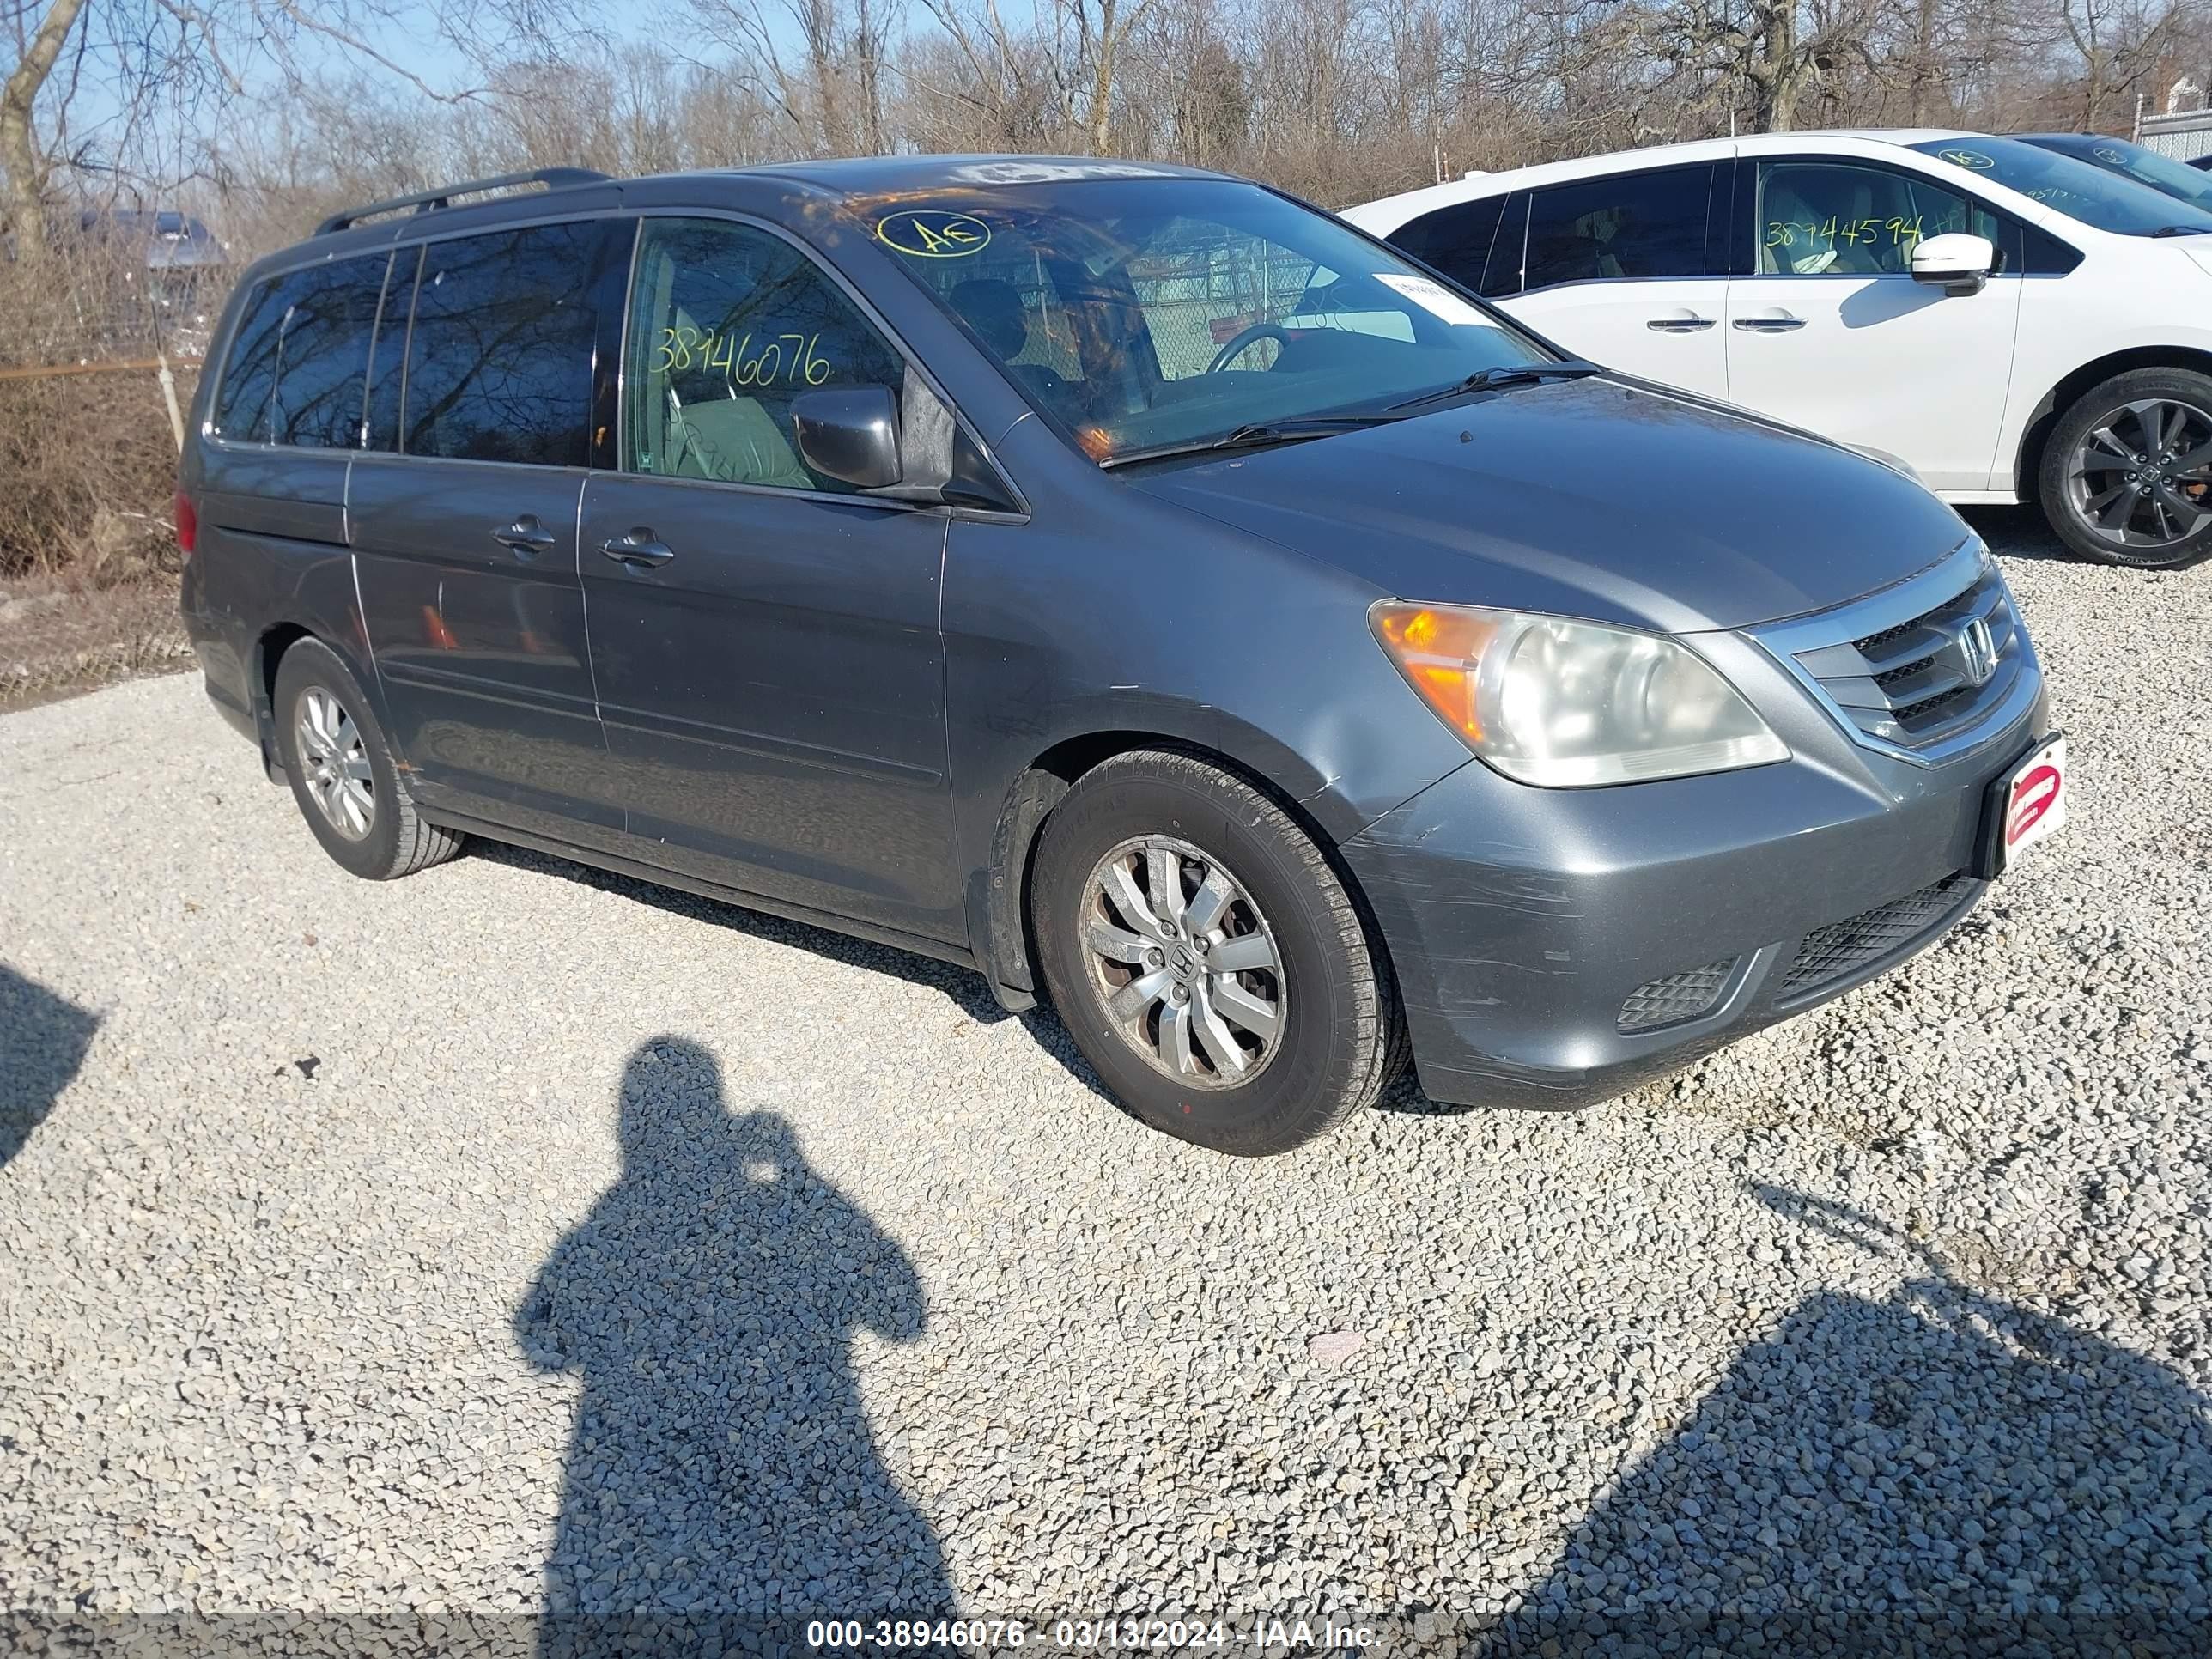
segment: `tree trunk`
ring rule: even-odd
[[[1938,76],[1935,40],[1938,0],[1918,0],[1911,86],[1911,120],[1914,126],[1924,126],[1933,124],[1933,90]]]
[[[1764,37],[1764,71],[1757,79],[1759,95],[1759,125],[1761,131],[1782,133],[1793,129],[1798,75],[1796,34],[1796,0],[1775,0],[1768,9]]]
[[[809,0],[804,14],[805,41],[816,102],[815,118],[817,128],[817,154],[835,155],[845,149],[843,125],[840,118],[836,83],[836,8],[833,0]]]
[[[46,229],[42,200],[46,171],[33,124],[35,102],[86,0],[55,0],[33,35],[22,59],[0,87],[0,218],[14,233],[18,257],[27,261],[40,259],[46,251]]]
[[[1090,115],[1091,144],[1094,153],[1103,155],[1110,153],[1110,106],[1117,36],[1115,27],[1117,0],[1099,0],[1099,20]]]
[[[872,155],[884,154],[883,109],[880,86],[878,42],[874,25],[871,0],[857,0],[857,31],[860,47],[859,70],[866,153]]]

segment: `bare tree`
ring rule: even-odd
[[[45,253],[47,244],[44,205],[47,167],[36,137],[34,117],[38,100],[84,9],[87,0],[53,0],[33,31],[17,65],[0,88],[0,220],[12,231],[21,256],[35,260]]]
[[[0,89],[0,207],[19,248],[35,259],[48,246],[46,218],[58,163],[76,173],[127,171],[149,143],[168,151],[167,177],[143,180],[156,186],[173,184],[189,170],[176,164],[179,134],[149,135],[149,115],[170,98],[173,112],[198,115],[203,94],[234,103],[249,97],[248,71],[298,100],[307,97],[319,67],[331,61],[352,64],[377,82],[406,87],[431,102],[458,105],[485,96],[483,85],[434,86],[387,44],[422,27],[424,15],[404,0],[45,0],[16,63]],[[480,69],[575,34],[567,0],[440,0],[428,17],[453,62]],[[98,83],[117,111],[106,141],[62,147],[69,99],[88,80]],[[58,82],[57,70],[67,59],[70,73]]]
[[[2100,131],[2157,68],[2178,17],[2172,0],[2061,0],[2060,13],[2064,34],[2080,59],[2078,119],[2086,131]]]

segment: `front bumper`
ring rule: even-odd
[[[2032,708],[1941,769],[1922,769],[1867,752],[1827,722],[1791,722],[1792,761],[1744,771],[1588,791],[1528,789],[1471,762],[1377,820],[1340,848],[1372,908],[1395,967],[1420,1084],[1431,1098],[1450,1104],[1573,1108],[1611,1097],[1760,1028],[1836,997],[1932,944],[1973,908],[1988,886],[1973,877],[1986,788],[2049,728],[2039,687]]]

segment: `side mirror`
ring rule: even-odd
[[[1979,292],[1996,264],[1996,250],[1987,238],[1960,233],[1949,233],[1923,240],[1916,244],[1911,259],[1911,275],[1917,282],[1942,286],[1948,295],[1964,295]]]
[[[886,489],[901,483],[902,472],[897,402],[892,389],[880,384],[821,388],[805,392],[793,400],[791,412],[800,459],[810,470],[865,490]]]

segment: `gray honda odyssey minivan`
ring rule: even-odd
[[[183,605],[216,708],[259,746],[334,860],[374,879],[422,870],[481,834],[974,966],[1011,1010],[1048,998],[1110,1091],[1147,1123],[1224,1152],[1282,1152],[1371,1103],[1407,1051],[1432,1099],[1470,1105],[1572,1105],[1602,1098],[1864,981],[1939,938],[2065,810],[2063,742],[2048,730],[2039,667],[2002,576],[1962,521],[1906,477],[1802,432],[1568,359],[1435,274],[1327,214],[1252,183],[1177,167],[1029,158],[897,157],[619,180],[562,168],[349,211],[246,272],[218,329],[181,468]]]

